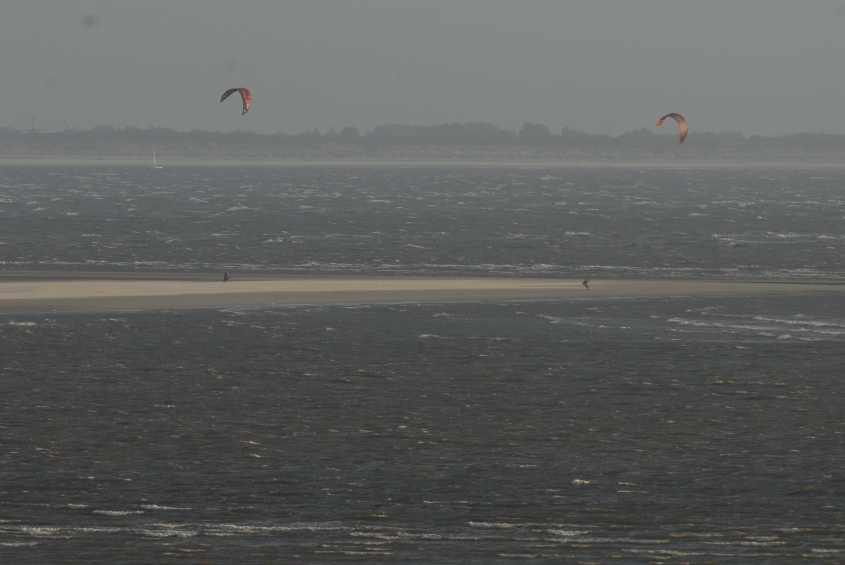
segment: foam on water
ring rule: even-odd
[[[832,319],[812,318],[802,314],[795,314],[788,317],[759,313],[735,314],[713,309],[697,311],[699,317],[677,316],[666,318],[668,324],[694,330],[722,332],[737,335],[755,335],[783,340],[796,339],[807,341],[840,340],[845,339],[845,322],[838,318]],[[688,314],[695,314],[693,310]]]
[[[471,521],[464,526],[426,529],[387,524],[375,525],[335,522],[251,523],[207,522],[149,522],[103,527],[56,527],[20,525],[0,527],[0,547],[17,548],[30,548],[48,540],[125,536],[142,538],[187,540],[198,537],[234,539],[243,538],[284,540],[286,547],[299,547],[301,552],[317,543],[321,554],[368,555],[375,557],[424,555],[450,544],[508,544],[507,554],[552,557],[559,551],[587,550],[624,552],[634,555],[648,555],[655,559],[686,557],[735,557],[754,558],[779,556],[771,550],[791,546],[793,533],[780,534],[773,530],[746,527],[715,531],[682,529],[665,536],[657,536],[646,530],[603,529],[600,525],[566,524],[550,522],[498,520],[492,521]],[[827,544],[809,548],[809,552],[816,555],[837,555],[845,552],[845,547]],[[473,533],[473,529],[489,533]]]
[[[121,517],[142,514],[145,512],[142,510],[106,510],[96,509],[91,512],[94,514],[99,514],[105,516]]]

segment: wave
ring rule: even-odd
[[[845,270],[829,270],[810,268],[782,269],[764,269],[755,267],[714,269],[694,267],[642,267],[625,265],[529,263],[525,264],[493,263],[464,264],[456,263],[356,263],[310,260],[293,264],[270,263],[144,260],[122,261],[88,259],[83,261],[43,260],[0,260],[0,266],[16,269],[64,269],[84,271],[93,268],[121,272],[128,271],[151,272],[201,272],[235,270],[246,273],[289,274],[371,274],[416,275],[445,274],[461,275],[534,276],[561,277],[602,276],[614,278],[655,279],[700,278],[727,280],[822,279],[832,281],[845,281]],[[263,243],[283,243],[272,239]]]
[[[701,312],[711,317],[707,320],[678,317],[672,317],[665,320],[670,324],[705,330],[709,329],[734,333],[754,333],[763,337],[775,337],[780,340],[787,340],[795,338],[813,341],[841,338],[845,337],[845,322],[815,319],[800,319],[761,315],[750,315],[746,316]]]

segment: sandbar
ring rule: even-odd
[[[543,278],[393,277],[272,277],[236,278],[227,282],[188,275],[182,277],[145,275],[137,278],[126,276],[96,278],[76,275],[72,277],[19,279],[8,275],[0,277],[0,314],[21,313],[59,313],[197,309],[232,307],[265,307],[299,305],[472,302],[612,298],[636,298],[843,294],[845,285],[815,282],[769,282],[682,280],[591,280],[589,290],[583,287],[580,280]]]

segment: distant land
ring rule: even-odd
[[[160,160],[176,161],[181,160],[398,160],[547,161],[760,161],[801,161],[845,164],[845,135],[806,133],[772,136],[745,135],[735,132],[692,132],[684,145],[678,145],[673,128],[658,132],[646,129],[627,132],[617,136],[593,134],[566,128],[555,132],[544,124],[526,123],[517,131],[510,131],[489,123],[452,123],[429,126],[392,124],[379,126],[363,132],[353,127],[320,132],[316,130],[297,134],[265,134],[246,132],[181,131],[171,129],[98,126],[91,129],[48,132],[0,128],[0,160],[21,159],[111,159],[149,161],[154,150]]]

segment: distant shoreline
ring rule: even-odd
[[[614,135],[593,133],[526,122],[519,130],[506,129],[491,123],[475,122],[426,125],[384,124],[366,130],[346,126],[341,130],[264,133],[252,131],[185,131],[156,127],[150,128],[98,126],[86,130],[40,131],[0,127],[0,159],[36,161],[41,159],[78,161],[152,162],[153,151],[161,163],[181,161],[307,162],[471,162],[492,162],[641,163],[710,162],[811,163],[836,164],[845,163],[845,135],[808,132],[765,136],[744,134],[740,132],[709,132],[694,128],[684,143],[679,145],[675,131],[657,131],[650,126]]]
[[[579,279],[432,277],[238,277],[226,283],[208,276],[193,276],[186,274],[184,279],[168,278],[64,279],[58,277],[35,280],[0,278],[0,314],[79,313],[209,309],[229,307],[268,307],[302,305],[384,304],[397,303],[462,303],[471,302],[561,300],[605,298],[732,297],[790,295],[845,295],[845,285],[801,282],[750,282],[683,280],[592,280],[587,290]]]
[[[260,167],[275,168],[320,167],[385,168],[389,167],[458,168],[593,169],[605,168],[626,169],[636,168],[666,170],[697,169],[750,169],[765,168],[802,170],[827,169],[845,169],[845,161],[779,160],[733,160],[715,159],[673,160],[669,159],[649,160],[621,160],[517,159],[492,159],[486,160],[462,159],[284,159],[158,158],[162,169],[190,167]],[[124,167],[153,168],[149,161],[142,159],[130,159],[118,157],[91,158],[83,157],[76,158],[43,156],[37,157],[22,157],[0,156],[0,167],[75,167]]]

